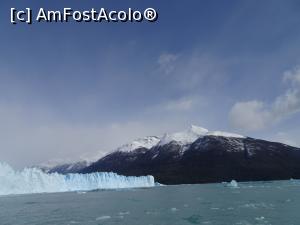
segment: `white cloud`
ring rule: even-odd
[[[188,54],[180,53],[182,54],[164,53],[159,56],[157,61],[158,63],[158,69],[154,72],[162,74],[162,82],[166,82],[166,83],[170,89],[170,87],[190,92],[194,90],[195,91],[199,91],[199,88],[207,88],[208,86],[212,86],[215,88],[220,85],[223,85],[225,81],[228,77],[225,72],[227,67],[235,62],[225,59],[219,59],[214,56],[207,54],[202,53],[197,50],[193,51]]]
[[[293,114],[300,112],[300,70],[297,66],[296,69],[290,71],[286,71],[283,76],[283,80],[289,84],[289,87],[284,94],[281,95],[276,98],[273,103],[269,104],[256,100],[244,102],[238,102],[234,104],[229,114],[229,118],[233,126],[245,130],[257,130],[262,129],[268,126],[278,122]]]
[[[275,141],[279,142],[292,146],[297,146],[295,147],[299,146],[299,141],[297,144],[297,141],[293,140],[294,139],[290,136],[292,135],[285,132],[278,132],[273,139]]]
[[[173,118],[168,116],[160,115],[160,119],[140,118],[135,121],[119,122],[114,122],[107,124],[93,123],[95,124],[77,123],[61,118],[47,110],[39,109],[33,106],[31,107],[0,102],[0,146],[1,162],[6,162],[18,168],[55,160],[59,159],[60,162],[67,162],[85,159],[98,159],[105,154],[126,143],[140,137],[151,135],[161,135],[167,131],[173,131],[185,127],[187,123],[183,119]],[[189,101],[183,102],[176,107],[180,108],[189,108],[191,103]]]
[[[265,127],[267,125],[265,124],[269,122],[271,116],[269,112],[265,109],[265,106],[263,102],[257,101],[250,101],[246,102],[237,102],[232,108],[230,112],[230,120],[234,127],[236,127],[245,130],[257,130]]]
[[[173,111],[188,111],[192,109],[195,105],[196,103],[195,99],[191,98],[182,98],[180,99],[168,102],[164,107],[166,110]]]
[[[278,97],[273,104],[273,108],[272,111],[274,118],[281,119],[285,117],[295,113],[300,112],[300,90],[296,89],[289,89],[291,90],[287,90],[285,94],[281,96]]]
[[[300,85],[300,66],[297,66],[295,69],[284,72],[283,79],[286,82],[290,82],[290,80],[293,84],[294,85]]]
[[[179,56],[175,54],[168,53],[164,53],[160,55],[158,59],[158,63],[160,67],[160,68],[165,74],[169,74],[173,71],[175,67],[175,63]]]

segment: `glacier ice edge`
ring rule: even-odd
[[[153,187],[155,186],[154,177],[150,175],[138,177],[129,176],[129,177],[110,172],[99,172],[87,174],[70,174],[64,175],[56,173],[48,174],[37,168],[26,168],[20,171],[15,170],[6,163],[0,163],[0,195],[24,194],[43,193],[68,192],[77,191],[87,191],[99,189],[109,189],[130,188]]]

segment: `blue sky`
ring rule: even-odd
[[[18,167],[39,163],[51,159],[75,159],[96,154],[100,155],[132,139],[146,135],[155,135],[185,129],[191,124],[201,125],[211,130],[224,130],[265,139],[280,141],[299,146],[300,120],[300,1],[207,1],[173,1],[169,3],[161,1],[138,1],[128,0],[118,4],[111,1],[89,1],[1,1],[0,6],[0,24],[1,30],[0,43],[0,151],[2,160]],[[30,7],[34,10],[43,7],[50,10],[55,10],[70,7],[81,10],[85,9],[106,7],[112,9],[125,9],[129,7],[142,10],[149,7],[155,8],[160,15],[156,23],[36,23],[30,26],[24,24],[12,25],[9,20],[11,7],[20,8]]]

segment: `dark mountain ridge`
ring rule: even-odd
[[[131,176],[153,175],[156,181],[163,184],[182,184],[205,183],[229,181],[233,179],[240,181],[258,181],[290,179],[291,178],[300,179],[300,149],[279,143],[262,140],[246,137],[245,138],[210,135],[205,135],[188,144],[182,144],[176,141],[172,141],[163,145],[156,145],[149,149],[143,147],[130,151],[116,151],[106,156],[77,172],[83,173],[100,172],[114,172],[122,175]]]

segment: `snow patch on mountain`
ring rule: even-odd
[[[245,138],[245,136],[233,133],[218,131],[212,131],[214,132],[209,132],[205,135],[208,136],[219,136],[226,137],[241,138]]]
[[[201,137],[210,136],[220,136],[228,138],[245,138],[244,136],[237,134],[219,131],[210,131],[204,128],[199,126],[191,125],[190,128],[184,131],[172,133],[167,133],[160,137],[154,136],[149,136],[142,138],[137,139],[118,148],[111,152],[126,152],[128,153],[140,148],[150,149],[155,146],[162,146],[170,143],[171,142],[175,142],[184,147],[180,150],[182,154],[189,148],[187,147]],[[61,173],[72,173],[80,170],[90,165],[98,160],[105,155],[98,155],[98,157],[93,157],[93,158],[81,160],[76,162],[69,160],[53,160],[36,166],[41,169],[45,172],[50,172],[57,171]],[[157,154],[152,157],[155,158],[159,154]]]
[[[163,136],[158,144],[160,146],[165,145],[173,141],[183,145],[189,144],[193,142],[201,136],[202,136],[208,133],[208,130],[204,128],[192,125],[188,130],[180,132],[173,133],[169,134],[167,133]]]
[[[244,136],[237,134],[219,131],[213,131],[211,132],[204,128],[197,126],[193,125],[187,130],[182,132],[178,132],[170,134],[168,134],[168,133],[163,136],[158,144],[160,146],[165,145],[173,141],[174,141],[181,145],[187,145],[192,143],[198,139],[199,138],[205,136],[217,136],[228,137],[241,138],[245,138]]]
[[[79,170],[92,164],[93,161],[87,160],[76,161],[68,160],[49,160],[49,161],[42,163],[36,166],[33,166],[33,168],[37,168],[47,173],[54,169],[55,170],[63,170],[65,174],[66,173],[72,172],[76,170]]]
[[[161,139],[155,136],[149,136],[147,137],[146,137],[134,140],[133,142],[126,144],[116,149],[116,151],[126,152],[130,152],[134,150],[139,148],[143,148],[150,149],[156,145],[157,145],[160,140]]]

